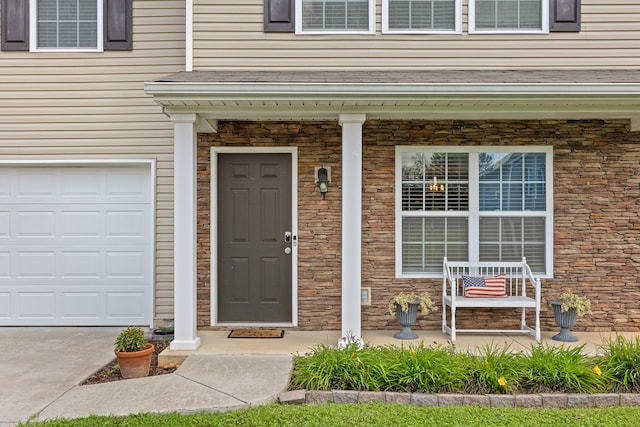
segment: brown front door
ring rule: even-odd
[[[219,154],[217,182],[218,190],[217,208],[218,214],[217,226],[218,234],[218,293],[217,304],[218,322],[280,323],[292,322],[292,190],[292,156],[286,153],[270,154]]]

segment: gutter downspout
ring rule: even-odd
[[[186,0],[186,4],[185,17],[186,20],[185,25],[185,71],[189,72],[193,71],[193,0]]]

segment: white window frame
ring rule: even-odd
[[[389,30],[389,0],[382,0],[382,33],[393,34],[462,34],[462,0],[455,0],[455,12],[454,30]]]
[[[475,24],[475,14],[476,0],[469,0],[468,11],[468,30],[469,34],[549,34],[549,0],[541,0],[541,29],[493,29],[489,30],[481,29],[476,29]]]
[[[295,34],[312,35],[318,35],[347,34],[354,35],[361,34],[368,35],[376,33],[376,0],[368,0],[368,29],[365,31],[332,30],[303,30],[303,6],[302,4],[303,0],[295,0]]]
[[[480,217],[479,204],[479,182],[477,178],[479,173],[477,159],[479,154],[488,152],[501,153],[515,152],[520,153],[545,153],[546,211],[545,216],[545,260],[546,272],[537,274],[543,278],[553,278],[553,272],[553,178],[553,148],[549,146],[475,146],[471,147],[451,146],[396,146],[395,158],[395,238],[396,278],[441,278],[443,273],[404,273],[402,269],[402,222],[403,218],[402,203],[402,153],[469,153],[469,211],[454,212],[447,217],[469,217],[468,240],[468,260],[474,262],[479,260],[480,253],[479,244],[479,221]],[[522,217],[529,216],[541,217],[540,212],[516,211],[497,211],[489,213],[484,213],[481,217],[495,216],[499,217],[512,216]],[[419,217],[426,216],[421,212],[417,212],[411,215]]]
[[[37,14],[38,0],[30,0],[29,8],[30,12],[29,20],[30,36],[29,44],[31,52],[103,52],[103,0],[95,0],[97,4],[97,13],[96,17],[97,21],[97,33],[96,48],[71,48],[67,47],[59,48],[44,48],[38,47],[38,19]]]

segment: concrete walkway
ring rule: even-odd
[[[0,346],[4,354],[0,361],[0,427],[11,426],[20,421],[83,417],[91,415],[124,415],[143,412],[175,412],[186,413],[240,408],[272,401],[287,387],[294,354],[303,354],[317,344],[334,346],[339,338],[339,332],[311,332],[287,331],[283,339],[227,339],[228,332],[216,331],[199,331],[203,345],[195,352],[185,353],[168,351],[163,357],[184,359],[179,369],[173,374],[94,385],[78,386],[82,381],[113,359],[113,342],[121,328],[98,327],[94,328],[68,328],[0,327]],[[460,335],[456,347],[463,351],[491,344],[507,345],[516,350],[526,350],[536,342],[527,336],[485,335]],[[402,342],[393,338],[394,331],[363,331],[363,339],[373,345],[393,344],[400,345],[437,342],[447,344],[447,336],[435,331],[417,331],[420,339]],[[579,343],[566,344],[572,346],[585,344],[585,351],[594,353],[609,333],[577,333]],[[560,345],[549,338],[556,332],[544,332],[544,342]]]

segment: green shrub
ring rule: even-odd
[[[482,348],[478,354],[467,354],[468,377],[464,391],[468,393],[481,394],[493,394],[508,393],[518,389],[523,375],[522,362],[523,354],[520,352],[513,352],[509,346],[501,347],[491,344]]]
[[[519,352],[492,344],[488,345],[476,352],[457,352],[452,345],[427,345],[423,343],[413,346],[382,346],[362,348],[355,344],[339,349],[322,345],[314,347],[309,354],[295,357],[291,389],[382,391],[440,393],[465,393],[480,394],[557,392],[570,393],[600,393],[614,390],[629,392],[640,390],[640,338],[632,342],[619,339],[608,343],[602,357],[588,356],[583,353],[584,346],[569,348],[564,346],[534,345],[529,352]]]
[[[609,376],[613,382],[613,391],[627,393],[636,393],[640,392],[640,338],[636,336],[635,339],[626,339],[622,336],[618,336],[614,339],[609,338],[600,349],[602,356],[599,361],[600,367],[605,375]]]
[[[363,390],[378,390],[375,379],[370,376],[370,363],[368,349],[360,349],[356,346],[350,345],[341,350],[323,345],[318,345],[313,348],[311,352],[303,356],[295,356],[294,361],[294,367],[292,379],[292,388],[300,388],[322,390],[342,389]]]
[[[132,327],[128,327],[119,334],[114,343],[116,351],[121,352],[132,352],[139,351],[144,349],[148,343],[144,336],[144,332],[140,328]]]
[[[435,393],[440,392],[453,392],[460,389],[464,385],[466,376],[463,360],[455,351],[454,347],[436,344],[427,346],[422,343],[418,345],[406,347],[388,346],[375,350],[378,354],[377,361],[379,365],[377,371],[381,388],[386,391],[425,392]]]
[[[596,364],[593,359],[583,354],[584,345],[573,348],[568,348],[564,346],[557,347],[546,345],[531,346],[530,356],[522,358],[524,376],[522,380],[522,387],[524,391],[533,393],[546,392],[587,393],[593,393],[606,391],[607,387],[606,377],[594,371]]]

